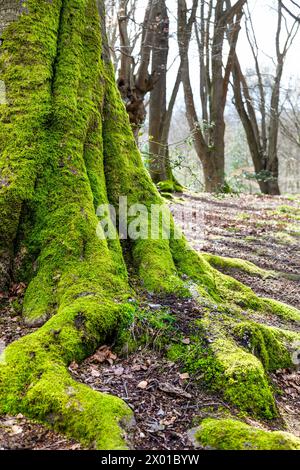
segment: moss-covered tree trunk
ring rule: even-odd
[[[118,208],[119,196],[128,196],[128,204],[143,203],[148,207],[163,203],[142,164],[124,106],[117,90],[108,52],[103,25],[104,13],[102,0],[28,0],[22,7],[20,2],[0,1],[1,31],[2,39],[0,49],[1,80],[5,83],[6,103],[1,105],[0,148],[0,213],[1,221],[0,246],[1,287],[5,288],[13,281],[24,281],[27,286],[23,306],[23,315],[26,323],[40,328],[6,347],[0,362],[0,413],[21,413],[44,422],[96,448],[116,449],[125,447],[123,424],[131,418],[133,412],[118,398],[96,392],[74,381],[69,375],[68,366],[73,361],[80,361],[115,335],[117,330],[128,321],[131,305],[127,300],[132,295],[121,245],[118,239],[107,240],[101,236],[96,210],[99,204],[109,202]],[[212,377],[210,363],[203,361],[203,367],[217,389],[223,390],[225,397],[240,407],[271,418],[276,414],[274,400],[266,378],[264,362],[239,346],[235,339],[251,330],[258,344],[269,342],[263,349],[265,363],[271,348],[269,332],[245,321],[242,310],[253,309],[262,314],[272,312],[294,321],[299,320],[299,311],[270,301],[258,299],[251,290],[214,270],[206,260],[191,250],[184,239],[175,237],[176,230],[171,220],[171,235],[168,240],[163,237],[131,240],[126,246],[127,254],[143,287],[153,292],[187,295],[191,286],[206,309],[205,317],[199,318],[204,335],[213,337],[211,352],[219,373]],[[293,332],[284,336],[274,333],[277,342],[272,350],[272,366],[289,364],[288,354],[280,361],[278,357],[288,342],[294,339]],[[223,304],[224,316],[222,323],[211,305]]]

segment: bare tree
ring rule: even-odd
[[[292,144],[300,149],[300,93],[298,89],[294,94],[291,90],[287,90],[286,94],[284,107],[280,116],[280,123],[281,131],[283,134]]]
[[[141,44],[138,56],[138,65],[133,55],[133,51],[136,43],[130,39],[128,25],[131,17],[128,8],[129,0],[119,0],[119,7],[118,18],[120,41],[120,49],[121,53],[120,62],[120,68],[118,72],[118,86],[131,122],[136,140],[138,140],[139,131],[145,119],[146,113],[144,100],[147,93],[153,89],[156,79],[156,73],[150,73],[149,70],[154,35],[155,21],[155,0],[148,0],[148,4],[146,9],[143,23],[141,26]],[[136,41],[139,36],[135,36]]]
[[[279,0],[283,9],[292,17],[295,21],[300,22],[300,5],[298,1],[292,0],[284,0],[286,1]]]
[[[200,1],[200,23],[196,22],[196,17],[198,5],[198,0],[194,0],[189,17],[186,0],[178,0],[178,36],[181,64],[181,74],[184,90],[187,118],[197,154],[202,163],[205,181],[205,189],[210,193],[218,190],[224,185],[224,169],[225,165],[224,150],[224,143],[225,125],[224,114],[229,85],[229,80],[232,68],[234,55],[238,38],[245,0],[239,0],[232,6],[230,1],[218,0]],[[195,25],[200,61],[200,95],[202,107],[202,124],[199,119],[195,103],[190,77],[190,69],[188,52],[193,24]],[[224,67],[224,44],[227,33],[229,43],[229,49],[226,62]]]
[[[153,34],[152,61],[152,75],[157,77],[155,85],[150,94],[149,107],[149,148],[150,160],[149,164],[151,177],[155,183],[164,183],[164,187],[170,190],[180,190],[181,188],[173,175],[169,157],[168,139],[172,115],[181,80],[180,72],[179,68],[169,103],[167,109],[167,73],[169,46],[169,18],[165,0],[156,0],[154,3],[154,12],[155,22]]]
[[[275,74],[266,87],[263,73],[259,61],[259,50],[252,21],[249,12],[246,24],[247,35],[254,61],[257,84],[255,88],[258,92],[258,104],[257,106],[256,94],[241,68],[237,55],[235,55],[235,61],[233,69],[233,86],[235,106],[243,124],[252,158],[257,178],[262,192],[266,194],[279,195],[280,191],[278,180],[279,167],[278,158],[278,140],[280,108],[281,83],[285,60],[289,49],[298,30],[299,26],[296,21],[289,28],[283,16],[282,2],[279,0],[277,6],[277,28],[275,38],[276,55]],[[286,31],[286,37],[281,47],[283,23]]]

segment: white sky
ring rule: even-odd
[[[251,13],[259,47],[261,51],[260,57],[261,63],[272,66],[272,62],[270,58],[275,55],[275,37],[277,22],[277,14],[276,10],[277,4],[277,0],[248,0],[249,9]],[[290,77],[299,78],[300,74],[299,49],[300,43],[300,31],[299,31],[288,53],[284,73],[284,82],[288,82]],[[238,50],[240,59],[243,65],[247,67],[248,63],[252,64],[251,55],[244,30],[242,29],[239,37]],[[286,37],[283,29],[282,36],[283,40]],[[292,22],[288,20],[289,27],[291,26]]]

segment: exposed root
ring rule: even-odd
[[[275,277],[277,273],[272,271],[263,269],[248,261],[236,258],[230,258],[213,255],[209,253],[203,253],[202,255],[207,262],[212,266],[217,268],[223,268],[236,269],[247,273],[253,275],[259,276],[264,279],[270,278],[271,277]]]
[[[273,432],[267,431],[253,427],[239,421],[231,419],[204,419],[200,427],[195,429],[190,432],[191,439],[197,444],[207,447],[220,450],[300,450],[300,440],[291,434],[277,431]]]

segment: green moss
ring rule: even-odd
[[[182,192],[183,189],[181,185],[179,185],[176,181],[172,180],[167,180],[165,181],[160,181],[157,185],[158,189],[163,193],[164,192],[165,193]]]
[[[212,322],[207,317],[202,320],[199,320],[193,328],[197,333],[192,335],[190,345],[184,346],[180,343],[171,346],[168,351],[168,356],[171,360],[180,361],[186,370],[197,375],[201,374],[202,379],[211,390],[221,392],[225,399],[242,410],[258,416],[269,418],[276,416],[275,403],[262,364],[254,355],[247,352],[236,344],[224,330],[221,322],[216,321]]]
[[[291,355],[292,343],[300,339],[300,335],[271,327],[248,321],[238,324],[234,329],[234,334],[239,340],[242,346],[246,347],[251,352],[260,359],[266,370],[277,370],[283,368],[287,368],[292,366],[292,359]]]
[[[295,219],[296,220],[300,220],[300,208],[288,205],[283,205],[278,207],[277,208],[275,212],[275,213],[279,214],[283,214],[287,215],[291,218]]]
[[[289,321],[299,322],[300,320],[300,314],[299,310],[293,307],[283,303],[277,301],[272,299],[263,299],[266,309],[268,313],[271,313],[279,317],[284,320]]]
[[[23,202],[30,200],[33,196],[38,171],[44,166],[48,151],[46,143],[45,130],[51,111],[51,87],[53,75],[53,69],[57,48],[57,35],[59,27],[61,4],[61,0],[53,0],[50,9],[48,3],[35,0],[29,0],[27,4],[28,14],[24,12],[17,21],[8,26],[3,34],[3,43],[1,47],[0,62],[0,79],[4,81],[6,90],[6,105],[1,106],[0,113],[0,213],[1,222],[5,228],[0,235],[0,256],[11,256],[12,248],[12,242],[16,237]]]
[[[168,347],[170,343],[170,338],[176,335],[175,329],[176,319],[173,315],[170,314],[168,308],[163,308],[154,311],[146,309],[141,309],[136,306],[134,318],[131,317],[131,323],[126,326],[118,336],[117,345],[116,345],[119,352],[128,354],[130,352],[136,351],[140,346],[153,348],[154,350],[165,351]]]
[[[276,412],[274,399],[266,377],[262,363],[251,354],[238,347],[234,342],[227,339],[218,339],[212,343],[212,349],[218,362],[225,372],[217,381],[220,385],[220,390],[222,390],[225,398],[242,410],[269,418],[276,416]]]
[[[87,387],[79,384],[70,377],[59,354],[56,342],[60,343],[65,342],[64,350],[68,349],[70,355],[74,357],[74,349],[77,348],[78,357],[82,356],[78,342],[81,336],[70,328],[65,327],[59,334],[58,330],[38,332],[38,334],[31,335],[7,348],[5,355],[6,365],[1,365],[0,373],[1,381],[1,392],[0,409],[1,413],[16,413],[21,412],[30,417],[47,423],[59,431],[76,438],[84,444],[99,449],[125,449],[123,432],[120,427],[120,421],[125,419],[129,420],[132,414],[128,407],[120,399],[93,391]],[[67,350],[63,354],[67,356]]]
[[[271,432],[256,428],[232,419],[204,419],[200,427],[193,432],[194,438],[197,442],[203,446],[220,450],[300,450],[300,440],[291,434],[277,431]]]
[[[211,265],[217,268],[222,268],[235,269],[240,270],[254,276],[259,276],[264,279],[269,277],[273,277],[275,273],[272,271],[265,270],[260,268],[254,264],[248,261],[240,259],[234,258],[228,258],[210,254],[208,253],[203,253],[202,255],[207,262]]]

